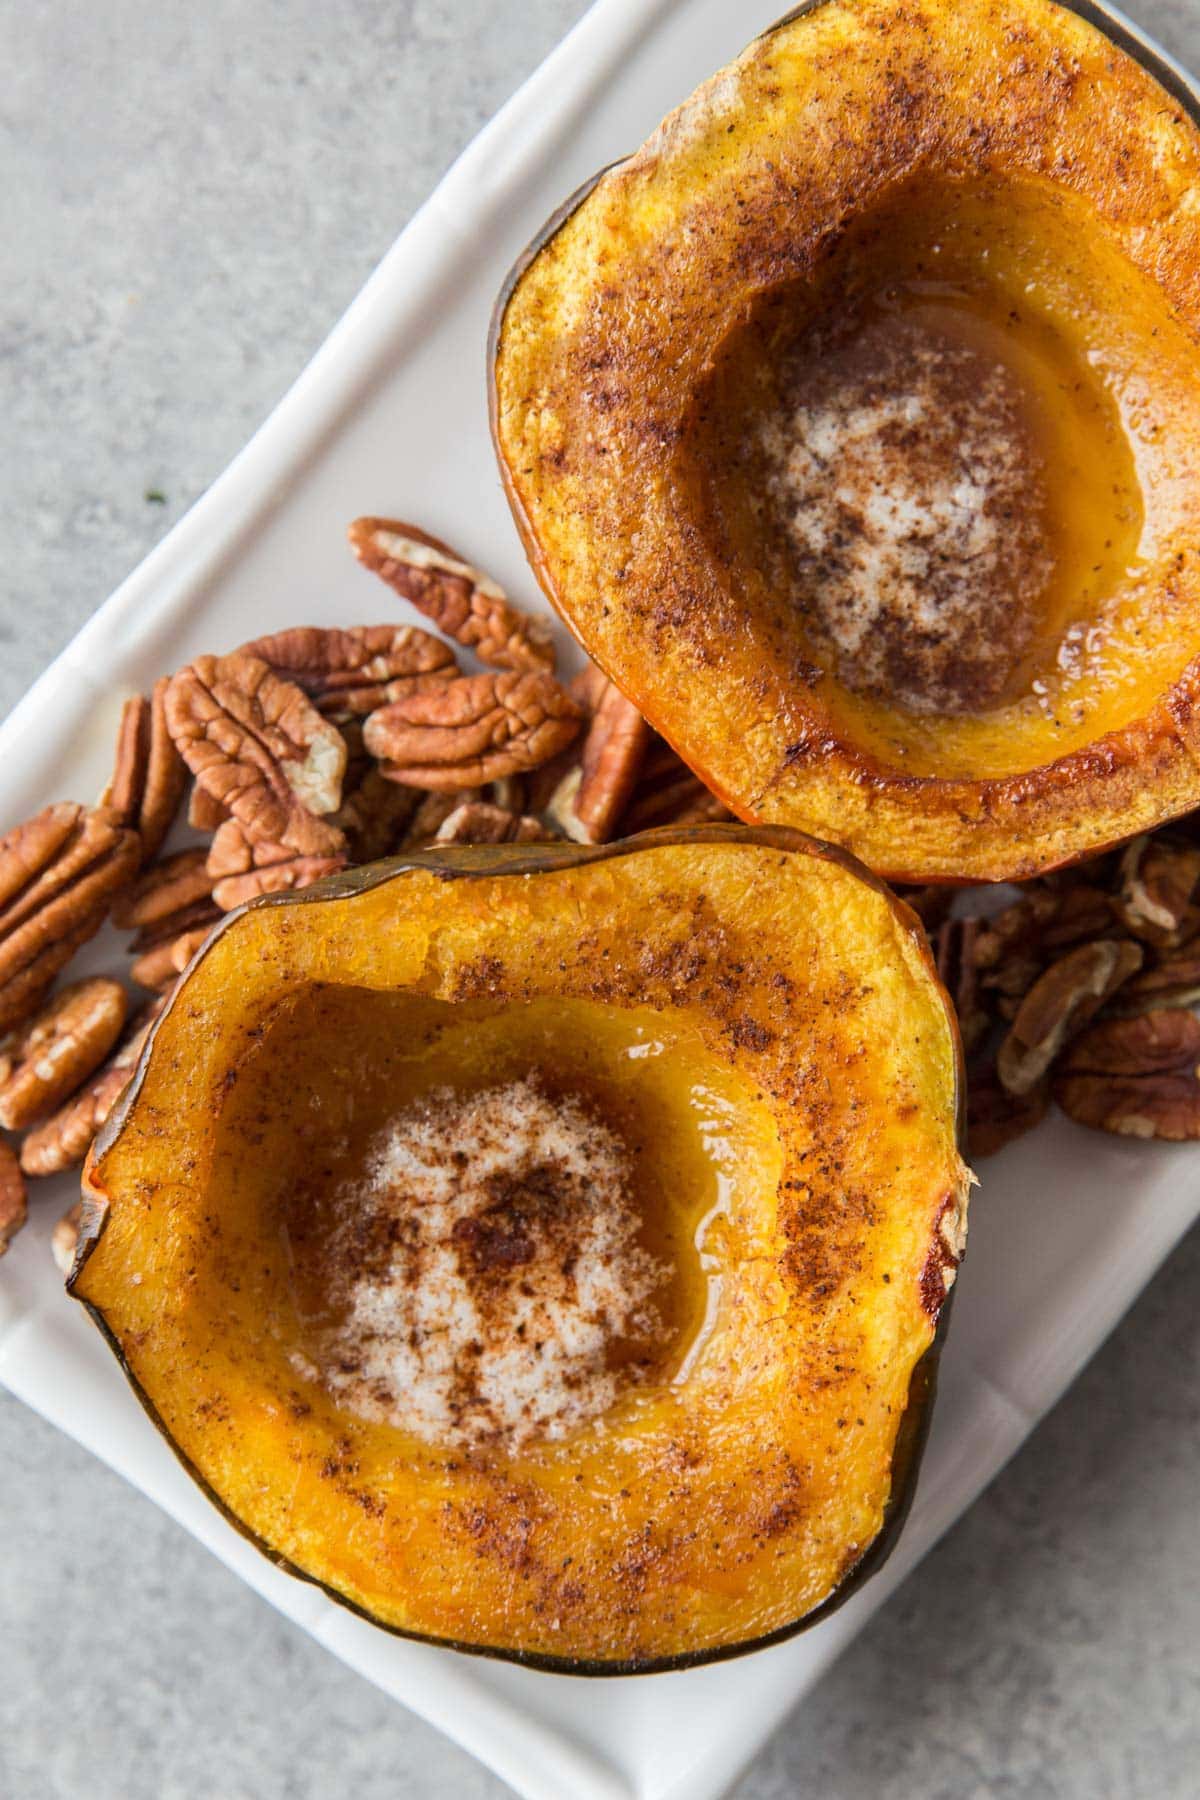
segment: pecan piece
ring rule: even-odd
[[[484,801],[470,801],[458,805],[443,821],[436,832],[434,842],[441,844],[495,844],[513,842],[539,842],[552,841],[553,835],[537,818],[516,814]]]
[[[1200,1000],[1200,945],[1191,942],[1165,954],[1157,962],[1138,973],[1124,986],[1114,1002],[1113,1012],[1126,1016],[1152,1011],[1193,1005]]]
[[[551,675],[526,673],[488,673],[460,678],[372,713],[363,728],[367,750],[379,759],[388,777],[413,786],[455,791],[539,767],[574,739],[581,723],[581,710]]]
[[[453,679],[459,672],[454,654],[442,640],[415,627],[382,625],[347,628],[296,627],[248,642],[240,653],[255,656],[302,689],[324,714],[364,715],[394,701]]]
[[[731,816],[725,807],[664,740],[654,735],[646,752],[641,775],[630,803],[620,822],[621,833],[626,836],[663,826],[722,821]]]
[[[141,931],[161,925],[181,912],[211,897],[213,882],[207,871],[207,852],[202,848],[194,848],[173,854],[145,868],[112,908],[112,922],[120,928]]]
[[[62,989],[44,1010],[0,1046],[0,1126],[18,1131],[55,1108],[87,1079],[107,1056],[124,1025],[127,1007],[124,989],[115,981],[100,977],[81,980]]]
[[[1047,1085],[1043,1082],[1019,1095],[1012,1093],[1000,1083],[994,1067],[989,1062],[970,1066],[967,1082],[968,1157],[971,1162],[995,1154],[1006,1145],[1024,1135],[1041,1121],[1048,1107]]]
[[[298,856],[289,846],[263,843],[251,839],[235,818],[220,827],[209,850],[207,868],[213,883],[213,901],[222,912],[228,912],[266,893],[304,888],[327,875],[339,872],[346,866],[345,856],[323,857]]]
[[[212,929],[212,922],[204,922],[183,932],[177,936],[157,940],[134,961],[130,968],[130,976],[140,986],[158,992],[173,985],[176,978],[185,970],[193,955],[207,939]]]
[[[389,854],[399,846],[422,800],[421,791],[389,779],[371,761],[365,761],[348,779],[342,806],[329,820],[346,834],[350,861],[357,863],[371,862]],[[457,803],[458,796],[447,796],[452,805]]]
[[[82,1163],[92,1142],[127,1085],[154,1022],[165,1007],[171,988],[141,1009],[106,1064],[65,1105],[24,1137],[20,1151],[20,1164],[26,1175],[37,1178],[57,1174]]]
[[[548,620],[515,608],[501,588],[440,541],[404,522],[363,516],[351,524],[348,535],[355,556],[445,633],[496,669],[552,673],[555,665],[553,634]]]
[[[82,1203],[77,1201],[55,1225],[51,1240],[51,1252],[56,1265],[65,1278],[69,1276],[73,1267],[82,1220]]]
[[[334,725],[320,715],[296,684],[283,679],[259,658],[237,653],[224,657],[203,656],[171,678],[166,697],[166,717],[172,736],[198,783],[242,823],[250,837],[284,845],[304,856],[334,856],[344,853],[343,834],[318,816],[338,809],[347,754],[345,741]]]
[[[142,694],[125,700],[118,727],[113,774],[101,797],[101,803],[122,826],[132,827],[136,825],[148,758],[151,704]]]
[[[552,822],[567,836],[578,842],[599,843],[610,841],[635,787],[652,732],[639,711],[597,667],[591,665],[572,681],[568,690],[589,717],[586,735],[544,808]]]
[[[8,1245],[24,1224],[27,1216],[27,1197],[25,1183],[16,1153],[7,1141],[0,1139],[0,1258],[4,1255]]]
[[[1179,942],[1188,918],[1189,906],[1200,878],[1200,847],[1161,837],[1142,836],[1131,841],[1122,855],[1120,867],[1120,888],[1112,906],[1130,934],[1154,945],[1168,946]]]
[[[78,948],[99,930],[114,898],[132,877],[141,855],[137,834],[118,826],[102,809],[91,811],[70,803],[50,807],[0,840],[0,1030],[14,1026],[36,1009],[57,975]]]
[[[973,918],[947,920],[939,927],[934,941],[935,961],[939,978],[952,999],[958,1020],[965,1053],[970,1055],[990,1029],[992,1019],[981,998],[975,954],[975,946],[981,922]]]
[[[484,788],[475,787],[456,792],[429,792],[422,797],[405,833],[402,848],[409,849],[423,848],[434,842],[441,826],[462,804],[483,800],[485,796]]]
[[[1027,1093],[1042,1080],[1065,1044],[1088,1024],[1109,998],[1141,965],[1144,955],[1138,944],[1109,938],[1078,946],[1050,966],[1035,982],[1023,1000],[995,1060],[1001,1083],[1014,1095]]]
[[[955,891],[952,887],[937,885],[910,886],[898,885],[895,890],[899,898],[916,913],[930,937],[947,921],[954,898]]]
[[[100,802],[121,825],[135,829],[141,841],[143,862],[156,856],[177,814],[188,774],[166,726],[164,703],[169,677],[156,682],[150,699],[138,695],[125,702],[119,727],[114,772]]]
[[[1079,1123],[1121,1135],[1179,1141],[1200,1138],[1200,1019],[1186,1010],[1168,1010],[1100,1021],[1079,1037],[1069,1049],[1054,1083],[1054,1096],[1065,1112]]]

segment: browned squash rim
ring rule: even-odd
[[[657,829],[604,846],[560,845],[463,846],[411,852],[332,876],[302,891],[267,894],[227,915],[198,950],[166,1008],[155,1023],[126,1090],[93,1145],[82,1175],[83,1214],[75,1257],[65,1288],[84,1306],[102,1334],[146,1414],[196,1485],[236,1531],[284,1572],[322,1590],[328,1598],[392,1636],[552,1673],[599,1677],[666,1673],[724,1661],[781,1643],[817,1625],[841,1607],[885,1563],[895,1547],[912,1504],[935,1399],[938,1369],[949,1323],[953,1289],[941,1304],[933,1339],[912,1370],[907,1402],[894,1439],[891,1489],[880,1528],[859,1559],[825,1600],[803,1617],[768,1634],[742,1642],[665,1657],[603,1661],[554,1656],[433,1636],[384,1623],[325,1581],[299,1567],[258,1537],[229,1507],[174,1440],[156,1406],[131,1369],[121,1345],[99,1306],[75,1293],[75,1283],[102,1237],[110,1209],[106,1197],[91,1181],[92,1168],[115,1141],[140,1090],[159,1029],[185,993],[188,979],[227,928],[250,908],[315,904],[358,895],[413,870],[431,871],[447,881],[537,872],[617,859],[662,845],[748,843],[810,856],[839,865],[886,899],[896,920],[916,946],[945,1011],[955,1057],[954,1107],[959,1151],[965,1147],[965,1066],[961,1038],[952,1002],[938,976],[924,928],[914,912],[880,878],[846,850],[786,826],[713,824]]]
[[[1023,802],[1073,786],[1086,793],[1101,776],[1123,776],[1127,786],[1161,754],[1164,737],[1174,737],[1172,704],[1188,718],[1200,707],[1200,660],[1196,658],[1142,720],[1107,734],[1020,775],[976,778],[965,784],[986,801],[1019,794]],[[501,337],[509,304],[526,271],[607,175],[622,168],[637,151],[600,167],[554,211],[520,253],[504,279],[493,307],[488,334],[488,416],[493,445],[503,487],[528,563],[555,611],[575,631],[556,598],[555,584],[502,446],[497,374]],[[1147,72],[1200,128],[1200,85],[1164,52],[1146,42],[1127,21],[1097,0],[1046,0],[1049,5],[1090,25]],[[901,861],[879,862],[889,881],[964,887],[990,881],[1018,880],[1051,872],[1103,854],[1146,827],[1139,824],[1051,857],[1033,858],[997,873],[906,868]],[[882,770],[869,756],[857,752],[835,778],[868,789],[956,788],[962,784]],[[657,729],[736,815],[749,811],[676,740],[668,720],[651,719]],[[802,0],[749,41],[746,51],[802,18],[822,10],[831,0]],[[1192,809],[1191,799],[1154,821],[1160,825]],[[1131,755],[1125,741],[1131,732],[1142,735],[1141,753]],[[619,677],[607,667],[605,671],[620,686]]]

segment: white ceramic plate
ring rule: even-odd
[[[462,546],[529,602],[534,594],[493,466],[486,421],[484,351],[491,301],[517,252],[564,196],[595,169],[636,145],[665,111],[774,18],[781,0],[601,0],[470,148],[408,228],[288,397],[217,484],[104,606],[23,701],[0,731],[0,821],[16,821],[52,798],[94,796],[108,771],[119,699],[190,657],[293,622],[357,623],[396,616],[384,585],[357,569],[343,543],[343,525],[357,513],[401,513]],[[394,1640],[278,1570],[245,1543],[196,1491],[143,1415],[93,1326],[64,1295],[47,1250],[50,1225],[74,1196],[38,1192],[37,1220],[6,1257],[0,1287],[0,1381],[153,1498],[265,1597],[347,1663],[453,1737],[532,1800],[715,1800],[877,1607],[1005,1462],[1090,1356],[1195,1216],[1200,1203],[1195,1152],[1090,1135],[1058,1117],[989,1165],[974,1206],[970,1249],[943,1368],[943,1390],[914,1510],[889,1566],[828,1623],[786,1645],[704,1671],[593,1682],[550,1676]]]

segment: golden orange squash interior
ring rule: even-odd
[[[236,916],[202,955],[160,1023],[127,1108],[98,1147],[86,1177],[92,1198],[72,1290],[93,1309],[170,1442],[236,1522],[266,1550],[390,1629],[580,1671],[648,1668],[724,1654],[795,1627],[846,1587],[910,1492],[938,1318],[961,1246],[966,1176],[957,1151],[958,1037],[914,919],[861,871],[796,835],[728,828],[653,837],[611,850],[454,851],[418,867],[380,866]],[[639,1242],[657,1263],[655,1341],[612,1343],[613,1366],[631,1376],[603,1412],[562,1436],[449,1444],[362,1412],[322,1375],[323,1348],[336,1327],[344,1200],[380,1126],[422,1098],[459,1096],[528,1076],[600,1116],[629,1149]]]
[[[1164,86],[1102,27],[1046,0],[827,0],[770,31],[673,114],[637,154],[605,173],[518,265],[496,311],[493,372],[494,430],[502,471],[532,562],[551,599],[605,669],[742,817],[793,824],[841,843],[893,878],[1021,877],[1098,849],[1200,802],[1194,703],[1200,635],[1200,142],[1193,101]]]

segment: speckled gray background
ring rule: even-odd
[[[584,8],[579,0],[191,0],[0,0],[0,708],[9,707],[85,617],[222,468],[290,382],[450,159]],[[1200,1790],[1200,1235],[1194,1232],[1062,1405],[767,1749],[738,1791],[739,1800],[976,1800],[1191,1800]],[[502,1785],[281,1621],[148,1503],[16,1404],[0,1396],[0,1797],[4,1800],[500,1800]],[[1184,59],[1200,66],[1200,0],[1141,0],[1134,10]]]

